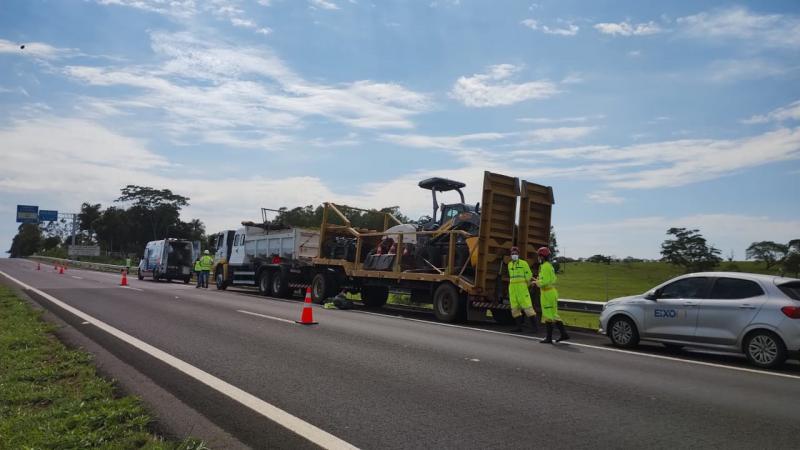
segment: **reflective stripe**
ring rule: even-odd
[[[556,288],[552,287],[541,287],[540,289],[543,291],[548,291],[553,290]]]

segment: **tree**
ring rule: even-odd
[[[94,226],[96,221],[99,220],[102,214],[101,208],[101,204],[91,204],[85,201],[81,206],[81,210],[78,215],[79,225],[79,230],[88,232],[88,236],[90,240],[94,238]]]
[[[43,239],[41,230],[37,224],[21,224],[18,229],[18,234],[13,238],[11,247],[7,252],[11,258],[25,257],[33,254],[42,249]]]
[[[554,227],[551,225],[550,229],[549,246],[550,250],[554,259],[557,255],[558,257],[559,252],[556,234],[554,230]]]
[[[800,277],[800,239],[793,239],[786,245],[787,251],[781,262],[781,268],[783,273],[794,274],[795,279],[796,278]]]
[[[788,251],[788,245],[781,244],[770,241],[763,241],[759,242],[754,242],[746,249],[746,258],[761,261],[765,263],[767,270],[776,263],[782,260]]]
[[[613,259],[609,256],[602,255],[600,254],[596,254],[586,259],[587,262],[596,263],[601,263],[610,264],[612,260]]]
[[[689,230],[685,228],[676,228],[674,227],[667,230],[667,235],[671,235],[675,237],[674,239],[668,239],[663,242],[661,248],[662,260],[678,266],[684,267],[688,273],[692,272],[710,270],[717,266],[723,259],[719,256],[721,251],[711,246],[707,245],[706,239],[701,235],[697,229]]]
[[[168,189],[155,189],[151,187],[147,187],[132,185],[128,185],[121,189],[121,195],[115,202],[132,202],[132,207],[128,210],[134,210],[135,215],[146,219],[150,226],[153,240],[168,236],[170,229],[174,231],[179,222],[180,209],[188,205],[189,198],[173,193]]]

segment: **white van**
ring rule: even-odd
[[[143,280],[145,276],[152,276],[153,281],[164,279],[168,281],[175,279],[180,279],[187,283],[191,280],[195,260],[200,256],[200,242],[170,238],[166,239],[148,242],[138,268],[138,279]]]

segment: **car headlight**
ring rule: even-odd
[[[608,303],[604,303],[602,307],[602,311],[605,311],[607,309],[608,305]]]

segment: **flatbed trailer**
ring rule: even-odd
[[[489,310],[497,322],[506,323],[511,320],[505,265],[509,259],[511,247],[516,244],[520,249],[521,257],[528,261],[534,271],[538,268],[536,248],[549,245],[552,206],[554,202],[552,188],[500,174],[484,172],[479,234],[475,236],[460,230],[428,231],[396,231],[388,228],[401,223],[393,215],[384,212],[384,224],[381,230],[356,229],[335,204],[325,203],[320,235],[319,255],[313,261],[312,298],[319,303],[343,289],[360,293],[365,306],[378,307],[386,303],[390,291],[410,293],[412,303],[432,303],[435,316],[441,321],[483,320]],[[425,259],[426,266],[421,269],[409,264],[406,246],[411,247],[410,242],[434,234],[439,241],[448,236],[447,254],[439,268]],[[394,237],[393,253],[382,254],[374,252],[388,235]],[[458,242],[467,242],[470,255],[458,254]],[[518,201],[520,216],[516,216]]]

